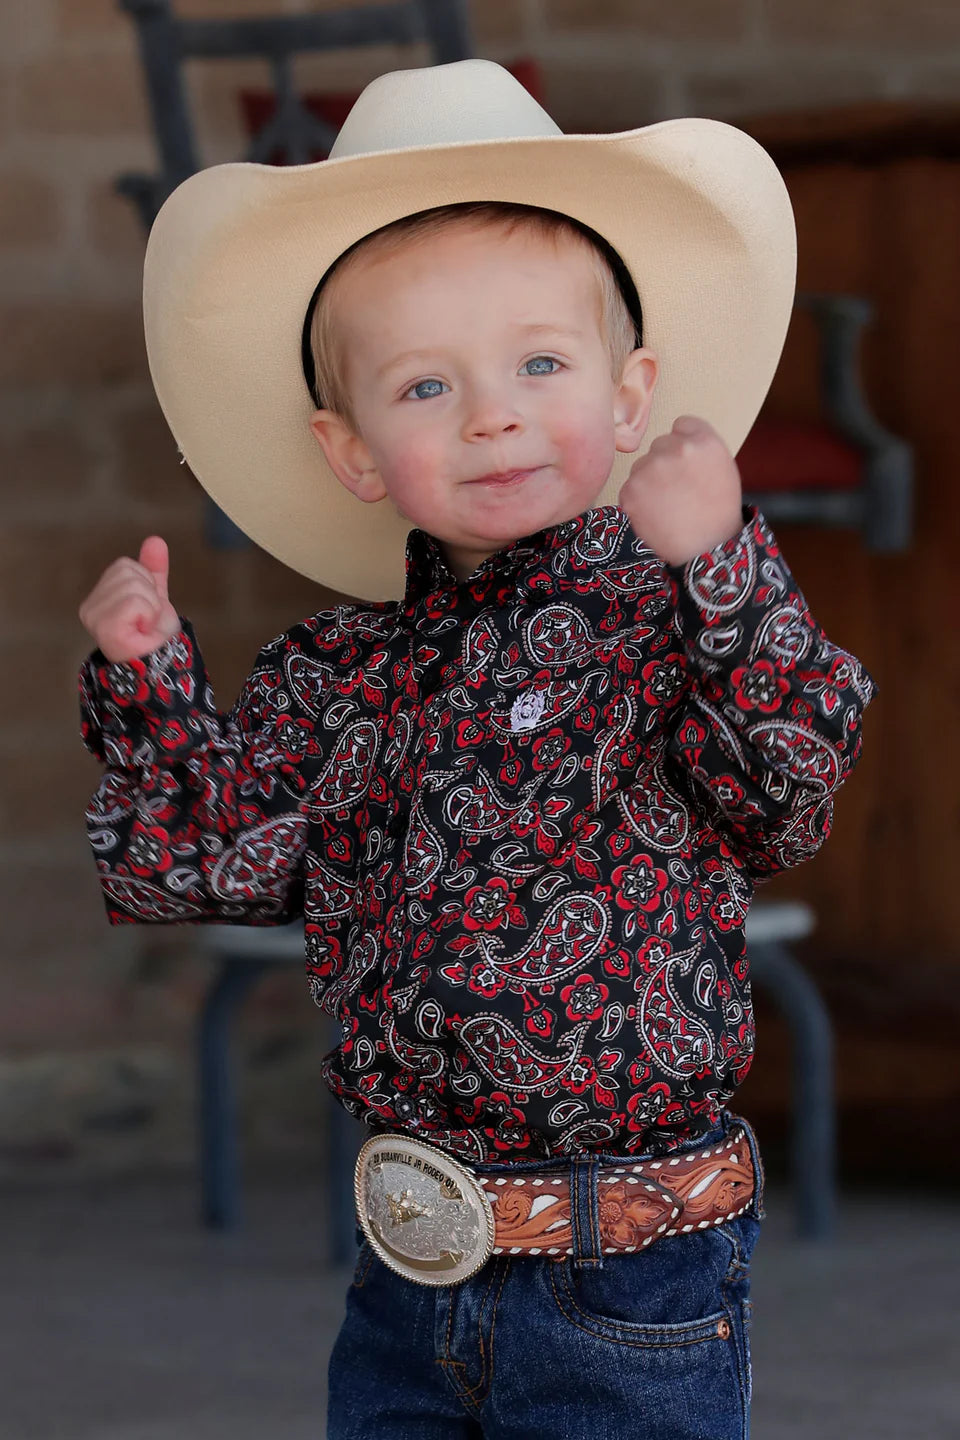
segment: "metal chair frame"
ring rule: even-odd
[[[913,523],[914,462],[912,446],[885,429],[871,412],[862,384],[860,360],[861,333],[873,316],[873,306],[860,296],[798,292],[796,306],[810,312],[818,332],[820,397],[827,418],[838,435],[860,452],[863,458],[863,484],[855,490],[811,488],[807,490],[752,492],[748,497],[772,523],[802,523],[830,527],[854,528],[862,534],[866,549],[874,553],[901,553],[912,541]]]

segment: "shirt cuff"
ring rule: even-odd
[[[93,651],[80,668],[79,679],[81,730],[84,745],[101,763],[128,766],[140,741],[148,739],[172,756],[183,744],[190,745],[186,717],[207,706],[207,675],[191,623],[181,616],[181,629],[149,654],[126,661],[109,662],[99,649]]]
[[[739,532],[710,551],[699,554],[682,566],[666,565],[666,571],[678,622],[687,652],[702,670],[713,672],[741,661],[749,650],[760,620],[774,605],[782,604],[787,597],[799,599],[795,582],[785,567],[776,539],[761,513],[753,506],[743,506],[744,525]]]

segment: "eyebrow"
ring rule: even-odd
[[[437,350],[411,350],[392,357],[377,369],[374,377],[380,379],[393,369],[409,363],[421,357],[437,355]]]
[[[583,331],[577,328],[565,327],[549,324],[538,323],[517,327],[526,334],[533,335],[553,335],[558,337],[578,339],[583,338]]]

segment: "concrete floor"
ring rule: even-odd
[[[339,1321],[348,1274],[324,1269],[320,1185],[316,1177],[255,1182],[248,1186],[245,1226],[230,1236],[205,1233],[196,1223],[196,1196],[188,1177],[9,1190],[0,1196],[0,1440],[322,1440],[327,1354]],[[754,1440],[960,1440],[960,1206],[919,1198],[845,1197],[840,1237],[820,1249],[793,1239],[787,1196],[774,1192],[754,1264]]]

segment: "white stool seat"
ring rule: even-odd
[[[777,942],[791,942],[805,938],[813,932],[816,926],[816,917],[811,907],[802,902],[788,901],[761,902],[753,906],[748,914],[745,927],[747,945]]]
[[[198,940],[217,958],[233,958],[283,963],[303,960],[305,943],[303,920],[298,920],[282,926],[214,925],[197,927]]]

